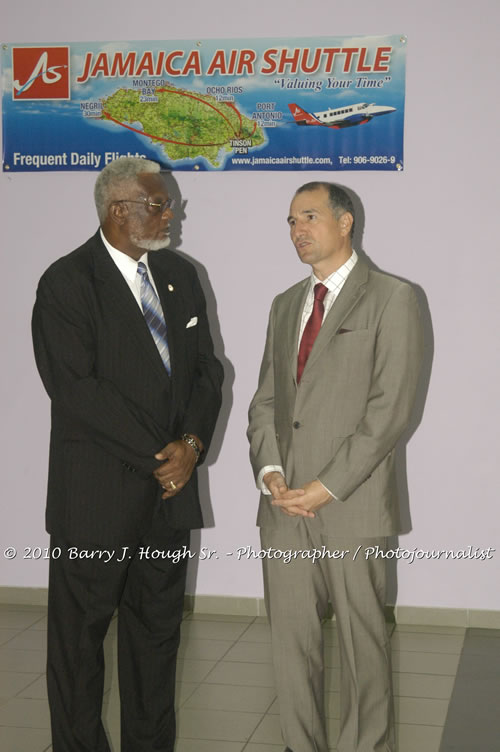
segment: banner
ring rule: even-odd
[[[224,40],[45,44],[3,44],[2,49],[3,171],[98,170],[122,154],[149,157],[171,170],[403,170],[403,143],[406,37],[391,36]]]

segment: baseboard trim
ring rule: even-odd
[[[395,620],[397,624],[454,627],[496,629],[500,629],[500,611],[496,610],[468,609],[440,608],[419,607],[395,605]]]
[[[48,602],[48,588],[20,587],[14,587],[0,586],[0,604],[39,606],[47,606]]]
[[[266,611],[263,598],[252,598],[232,596],[202,595],[185,595],[185,607],[194,613],[220,614],[225,615],[250,616],[266,616]]]
[[[500,611],[473,609],[463,609],[399,606],[387,605],[386,610],[386,618],[388,622],[405,625],[413,625],[474,628],[481,628],[500,629]],[[264,599],[227,596],[195,595],[185,595],[185,608],[195,613],[255,616],[266,616]]]
[[[404,625],[413,625],[473,628],[500,629],[500,611],[475,609],[463,609],[399,606],[387,605],[386,610],[386,618],[388,622]],[[186,595],[185,605],[190,611],[197,613],[256,616],[266,616],[264,599],[227,596],[196,595]]]
[[[493,610],[441,608],[396,605],[386,607],[386,614],[388,621],[403,625],[413,625],[472,628],[500,629],[500,611]],[[263,598],[255,598],[232,596],[189,594],[185,594],[185,609],[194,613],[246,616],[266,616],[266,611]],[[48,588],[18,587],[0,586],[0,604],[35,606],[46,606],[48,601]]]

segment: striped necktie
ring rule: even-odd
[[[167,340],[167,330],[161,305],[156,293],[149,278],[147,268],[143,262],[138,262],[137,273],[141,277],[140,288],[140,294],[142,307],[144,316],[166,369],[169,374],[171,373],[170,358],[169,350]]]

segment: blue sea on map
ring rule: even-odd
[[[280,91],[265,89],[236,95],[234,104],[244,115],[251,118],[257,107],[257,102],[275,102],[275,111],[284,113],[275,127],[263,128],[267,141],[258,148],[249,149],[248,156],[274,158],[305,155],[331,158],[333,164],[312,166],[294,164],[290,165],[260,166],[232,164],[233,152],[227,152],[221,167],[215,167],[203,158],[170,162],[163,145],[154,144],[151,139],[114,124],[97,119],[83,117],[78,100],[53,106],[49,103],[26,103],[20,108],[7,97],[3,97],[4,124],[8,122],[9,130],[16,137],[4,139],[4,165],[13,164],[14,152],[42,155],[68,153],[68,163],[72,152],[84,155],[88,152],[99,154],[118,152],[122,154],[137,152],[159,161],[167,168],[178,170],[211,170],[274,169],[289,170],[312,169],[342,169],[340,157],[361,155],[370,156],[394,156],[397,162],[402,162],[404,105],[404,92],[380,89],[374,92],[361,89],[344,92]],[[353,127],[338,129],[316,126],[298,126],[293,120],[287,105],[293,102],[310,112],[364,102],[395,107],[396,111],[373,119],[367,123]],[[56,169],[102,169],[105,161],[103,157],[99,165],[92,164],[74,165]],[[350,162],[348,169],[369,169],[371,165]],[[384,165],[377,164],[376,169],[395,169],[395,162]],[[12,168],[19,171],[24,169],[19,164]]]

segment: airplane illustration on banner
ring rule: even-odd
[[[312,113],[306,111],[296,104],[291,102],[288,106],[297,125],[316,126],[323,126],[335,129],[339,129],[363,124],[368,122],[374,117],[387,114],[394,112],[397,108],[386,106],[379,106],[374,103],[359,103],[334,109],[329,108],[328,110]]]

